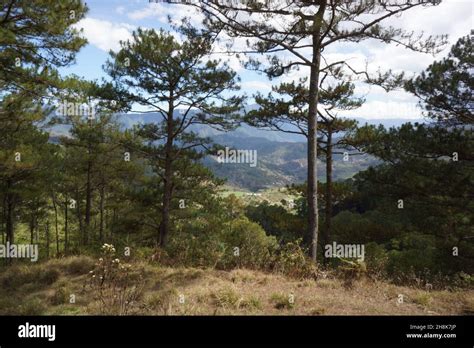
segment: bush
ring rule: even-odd
[[[301,240],[297,240],[296,242],[290,242],[283,245],[279,249],[275,254],[274,261],[274,271],[279,272],[291,277],[299,279],[310,278],[316,278],[317,274],[317,269],[314,263],[307,255],[307,251],[300,246]]]
[[[226,288],[220,290],[217,292],[211,294],[211,298],[214,300],[216,305],[223,308],[228,309],[238,309],[243,301],[243,297],[242,297],[231,288]]]
[[[39,284],[46,285],[50,285],[54,283],[59,279],[60,273],[57,269],[53,268],[48,268],[44,270],[41,270],[40,268],[37,279]]]
[[[262,228],[257,224],[248,220],[247,218],[240,218],[228,223],[224,228],[223,238],[224,248],[224,252],[223,256],[218,264],[220,268],[228,269],[238,267],[261,269],[268,267],[271,261],[271,256],[278,247],[275,237],[267,236]]]
[[[366,274],[367,270],[366,265],[364,261],[356,260],[356,261],[340,258],[341,264],[337,270],[338,275],[343,279],[343,285],[347,288],[352,288],[355,281],[360,279]]]
[[[462,288],[474,288],[474,276],[468,274],[464,272],[458,272],[453,276],[453,280],[454,286]]]
[[[33,298],[24,302],[19,308],[19,314],[27,316],[32,315],[32,316],[37,315],[43,315],[46,310],[46,306],[41,300],[37,298]]]
[[[34,272],[31,267],[23,265],[15,265],[6,269],[0,277],[0,281],[3,288],[12,289],[17,288],[25,284],[35,281],[38,272]]]
[[[0,282],[3,288],[12,289],[20,287],[26,284],[32,284],[43,286],[51,285],[60,277],[60,273],[57,269],[50,265],[20,265],[16,265],[7,269],[0,277]]]
[[[69,295],[67,289],[63,286],[59,286],[61,287],[56,288],[53,295],[49,299],[51,304],[54,305],[59,305],[63,304],[68,303],[69,299]]]
[[[299,216],[291,213],[282,206],[274,204],[269,204],[266,200],[258,205],[250,205],[246,207],[245,212],[246,216],[252,221],[258,223],[265,231],[267,235],[274,236],[281,242],[285,243],[289,242],[293,242],[298,238],[302,238],[305,230],[305,220]]]
[[[279,293],[273,293],[270,300],[274,303],[274,307],[277,309],[290,309],[294,308],[295,304],[295,300],[293,295],[287,295]]]
[[[174,234],[171,238],[169,245],[166,249],[168,257],[174,260],[173,264],[197,267],[215,267],[221,269],[231,269],[236,267],[257,268],[263,268],[271,262],[272,253],[277,247],[276,239],[266,235],[264,230],[257,224],[243,217],[238,218],[225,222],[216,219],[208,221],[204,224],[199,221],[189,224],[181,231]]]
[[[439,265],[437,261],[437,253],[434,236],[430,236],[412,233],[404,236],[399,240],[392,240],[391,243],[394,248],[388,252],[387,272],[393,277],[402,281],[410,281],[413,276],[420,277],[428,270],[433,274],[439,269]]]
[[[65,264],[65,270],[67,274],[74,275],[78,275],[87,274],[94,266],[94,260],[91,258],[87,256],[79,256],[75,257],[72,257],[68,259],[64,260]]]
[[[365,250],[365,261],[368,275],[374,277],[379,278],[383,277],[386,273],[386,269],[388,261],[388,256],[387,252],[384,247],[375,243],[371,242],[366,245]]]
[[[134,275],[130,264],[124,264],[117,258],[115,258],[115,250],[114,245],[104,244],[102,248],[103,254],[96,266],[90,273],[90,280],[87,288],[92,291],[95,299],[99,305],[99,309],[102,314],[113,314],[124,315],[128,314],[142,296],[143,290],[143,284],[142,271],[138,272],[138,276]]]

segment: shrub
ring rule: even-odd
[[[43,269],[40,269],[38,275],[37,279],[39,284],[46,285],[50,285],[54,283],[59,279],[60,273],[57,269],[53,268],[50,268],[44,269],[44,266]]]
[[[69,295],[67,289],[63,286],[56,288],[53,295],[51,296],[49,300],[52,305],[59,305],[67,303],[69,299]]]
[[[229,288],[225,288],[220,290],[217,292],[211,294],[211,298],[214,300],[216,305],[223,308],[228,309],[238,309],[243,301],[243,297],[239,296],[233,289]]]
[[[273,293],[270,299],[276,309],[291,309],[295,307],[295,301],[294,296],[290,295],[287,295],[279,293]]]
[[[387,252],[384,247],[375,243],[371,242],[366,245],[365,249],[365,261],[367,268],[367,274],[373,277],[380,278],[384,276],[386,272],[386,269],[388,261],[388,256]]]
[[[72,257],[67,260],[63,261],[65,262],[65,270],[67,274],[74,275],[78,275],[87,274],[94,266],[94,260],[91,258],[87,256],[79,256],[75,257]]]
[[[138,278],[133,276],[131,265],[121,263],[119,259],[115,257],[115,249],[113,245],[105,244],[102,248],[103,256],[96,265],[94,270],[90,271],[90,278],[88,287],[93,293],[95,299],[99,304],[99,309],[102,314],[113,314],[124,315],[128,314],[141,296],[143,292],[143,281],[140,271]]]
[[[265,268],[271,261],[272,252],[277,248],[276,238],[266,235],[264,230],[257,224],[244,217],[240,217],[226,222],[218,220],[210,220],[203,224],[195,223],[188,225],[181,231],[174,234],[171,239],[166,251],[170,259],[175,261],[174,265],[179,264],[196,267],[215,267],[221,269],[231,269],[237,267],[256,268]]]
[[[428,306],[432,299],[429,294],[425,293],[421,293],[414,297],[412,301],[415,303],[424,307]]]
[[[3,288],[12,289],[17,288],[25,284],[33,282],[37,278],[37,273],[33,272],[32,268],[24,265],[15,265],[6,269],[1,276],[0,281]]]
[[[266,200],[258,205],[250,205],[245,208],[245,214],[250,220],[259,224],[265,230],[266,234],[276,237],[279,241],[286,243],[289,242],[293,242],[298,238],[302,238],[305,230],[305,220],[299,216],[291,213],[285,208],[280,205],[269,204]],[[286,206],[286,201],[282,203]]]
[[[392,240],[392,245],[395,246],[394,250],[388,251],[388,257],[387,270],[390,275],[402,278],[406,274],[414,273],[418,277],[427,269],[431,270],[432,272],[438,270],[439,266],[436,259],[437,255],[434,237],[420,234],[412,234],[414,233],[403,236],[400,240]]]
[[[151,309],[155,310],[158,309],[162,313],[166,315],[170,312],[173,299],[176,299],[178,297],[178,293],[176,289],[168,289],[170,290],[165,290],[158,293],[155,293],[149,297],[146,301],[147,306]]]
[[[454,286],[462,288],[474,288],[474,276],[468,274],[464,272],[457,272],[453,277],[453,282]]]
[[[314,263],[307,255],[306,251],[300,245],[301,240],[297,240],[296,242],[290,242],[283,245],[279,249],[275,254],[274,261],[274,271],[282,273],[286,275],[297,279],[312,278],[316,278],[317,273],[317,269]]]
[[[19,308],[19,314],[28,316],[29,315],[39,315],[44,314],[45,310],[46,310],[46,306],[41,300],[37,298],[33,298],[23,302],[23,303]]]
[[[13,266],[9,268],[1,275],[0,280],[2,287],[9,289],[17,288],[27,284],[33,284],[41,286],[45,286],[53,284],[60,277],[60,273],[57,269],[50,265],[46,264],[47,265],[23,265]]]
[[[277,243],[275,237],[271,237],[266,235],[264,230],[257,224],[248,220],[247,218],[239,218],[228,223],[224,228],[223,239],[225,251],[218,265],[220,267],[226,269],[241,267],[259,269],[266,268],[271,261],[271,257],[277,247]]]
[[[338,267],[337,271],[338,275],[342,277],[343,285],[347,288],[352,288],[355,281],[360,279],[366,274],[367,270],[365,262],[358,260],[355,261],[342,258],[340,258],[342,264]]]

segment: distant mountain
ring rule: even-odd
[[[299,142],[283,142],[271,141],[262,138],[250,137],[245,138],[229,134],[214,137],[215,142],[227,147],[242,150],[255,150],[257,154],[257,164],[254,168],[250,164],[238,163],[219,163],[216,157],[209,157],[204,160],[204,164],[214,172],[216,176],[227,179],[229,185],[252,191],[273,187],[279,187],[294,183],[302,183],[306,180],[307,172],[306,144]],[[346,179],[351,177],[356,173],[377,163],[376,159],[367,155],[351,156],[347,162],[343,160],[342,155],[334,155],[333,175],[335,180]],[[321,181],[325,181],[325,163],[318,160],[319,174],[317,178]]]
[[[250,126],[246,124],[243,124],[235,130],[228,132],[228,134],[244,137],[252,137],[263,138],[271,141],[282,142],[305,142],[306,138],[301,135],[270,130],[261,129]],[[118,118],[125,128],[130,128],[137,124],[144,124],[156,122],[161,119],[160,115],[158,113],[136,114],[129,113],[131,114],[123,114]],[[367,123],[371,125],[377,125],[381,124],[387,128],[401,126],[403,123],[412,122],[424,123],[424,119],[417,119],[413,120],[396,118],[390,119],[368,119],[357,117],[353,117],[358,121],[361,126]],[[215,137],[224,133],[205,125],[193,125],[191,129],[202,136]],[[286,130],[292,130],[290,126]]]
[[[205,125],[193,125],[191,130],[202,136],[209,137],[215,142],[226,147],[243,150],[255,150],[257,154],[257,166],[252,167],[248,164],[240,163],[219,163],[215,157],[208,157],[203,160],[204,164],[214,172],[216,176],[227,179],[229,185],[252,191],[272,187],[279,187],[293,183],[301,183],[306,180],[307,170],[306,148],[305,137],[293,134],[259,129],[244,124],[235,130],[227,132],[222,132]],[[334,167],[333,171],[335,180],[350,178],[356,173],[378,163],[373,157],[366,155],[350,157],[350,161],[344,162],[341,155],[335,155],[334,160]],[[136,113],[134,114],[121,114],[118,118],[124,129],[129,129],[136,125],[158,122],[162,119],[158,113]],[[423,120],[391,119],[364,119],[355,117],[361,126],[366,123],[376,125],[381,124],[388,128],[397,127],[406,122],[423,122]],[[59,125],[50,129],[52,141],[58,142],[58,137],[67,135],[71,126]],[[318,160],[319,180],[325,181],[325,164]]]

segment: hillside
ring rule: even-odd
[[[293,134],[264,130],[256,128],[243,124],[235,130],[224,133],[210,127],[201,125],[194,125],[192,130],[200,136],[209,137],[217,144],[241,150],[257,150],[258,163],[256,167],[251,167],[247,164],[218,164],[215,158],[207,157],[204,161],[204,165],[211,169],[216,176],[227,180],[227,184],[234,187],[250,191],[256,191],[269,188],[280,187],[294,183],[301,183],[306,180],[307,170],[306,148],[305,139],[301,136]],[[343,161],[341,155],[334,155],[334,167],[333,172],[334,180],[343,180],[351,177],[359,171],[364,170],[377,163],[373,157],[365,155],[351,157],[349,161]],[[118,120],[126,130],[137,125],[155,123],[161,119],[157,113],[137,114],[120,114]],[[409,120],[403,119],[377,119],[369,120],[356,117],[361,125],[367,123],[376,125],[381,124],[387,127],[399,126]],[[65,125],[57,125],[50,129],[51,141],[58,144],[58,136],[64,136],[68,134],[70,127]],[[318,159],[319,181],[325,181],[325,164]]]
[[[174,268],[134,261],[132,265],[132,276],[139,268],[144,271],[143,291],[133,304],[127,307],[130,314],[161,315],[236,315],[240,314],[291,315],[366,315],[371,314],[394,315],[442,315],[474,313],[474,290],[437,290],[431,291],[365,279],[357,281],[352,288],[344,288],[341,281],[330,276],[314,280],[296,280],[281,275],[243,269],[228,271],[192,268]],[[101,304],[96,298],[97,293],[88,286],[90,277],[89,270],[94,267],[94,260],[84,256],[49,261],[42,264],[12,267],[0,272],[0,315],[21,314],[28,315],[51,314],[68,315],[101,314]],[[75,295],[75,304],[69,303],[70,295]],[[140,284],[136,276],[132,284]],[[403,304],[398,300],[403,295]]]
[[[218,163],[215,158],[209,157],[205,159],[204,164],[212,170],[218,177],[227,179],[229,185],[253,191],[276,187],[280,187],[294,183],[302,183],[306,180],[307,170],[306,144],[302,143],[270,141],[264,138],[248,137],[244,138],[230,134],[225,134],[214,137],[215,141],[224,146],[244,150],[257,150],[258,165],[252,168],[249,164],[229,163]],[[343,160],[342,155],[334,155],[333,180],[343,180],[351,177],[358,172],[376,164],[376,159],[368,155],[352,156],[347,162]],[[320,181],[325,181],[325,163],[318,159],[318,166],[319,170],[318,177]]]

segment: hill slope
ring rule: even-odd
[[[198,135],[211,138],[215,143],[241,150],[257,150],[258,163],[256,167],[251,167],[247,164],[227,164],[217,163],[215,158],[209,157],[204,160],[204,164],[208,167],[220,178],[226,179],[229,186],[250,191],[256,191],[269,188],[280,187],[293,183],[302,183],[306,180],[307,172],[306,145],[304,136],[287,133],[258,129],[244,124],[235,130],[225,133],[204,125],[193,125],[190,129]],[[335,180],[341,180],[349,178],[358,172],[366,169],[371,165],[377,164],[373,157],[367,155],[351,157],[349,162],[342,161],[342,156],[337,154],[334,158],[333,176]],[[124,128],[129,129],[136,125],[153,123],[162,120],[158,113],[135,114],[131,113],[119,115],[118,119]],[[369,120],[361,118],[356,118],[361,125],[367,123],[376,125],[381,124],[387,127],[399,126],[409,120],[403,119],[377,119]],[[58,142],[57,136],[68,134],[70,127],[65,125],[58,125],[50,129],[52,141]],[[325,182],[325,164],[318,160],[319,180]],[[422,122],[422,120],[411,120],[415,122]]]
[[[427,314],[436,315],[467,314],[474,312],[474,290],[452,291],[427,291],[408,287],[396,286],[385,282],[363,279],[355,283],[352,289],[344,288],[338,279],[298,280],[278,275],[242,269],[230,271],[207,270],[192,268],[173,268],[140,262],[132,262],[132,273],[141,268],[144,272],[143,294],[131,305],[128,314],[165,315],[243,315],[254,315],[258,314],[273,315],[366,315],[371,314],[394,315],[414,315]],[[47,263],[23,266],[17,265],[0,271],[0,281],[3,285],[0,291],[0,314],[19,314],[28,315],[51,314],[101,314],[102,309],[95,292],[88,287],[89,271],[95,263],[92,259],[83,256],[48,261]],[[76,304],[69,303],[71,293],[75,296]],[[398,303],[399,295],[403,295],[404,303]],[[133,284],[139,283],[134,279]]]

